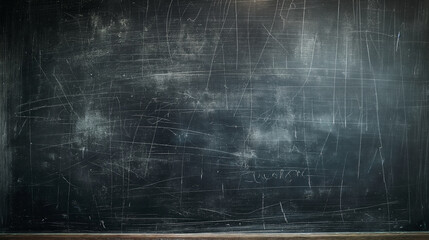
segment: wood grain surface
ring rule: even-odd
[[[327,239],[343,240],[341,239],[350,240],[369,240],[373,239],[382,240],[384,239],[389,240],[425,240],[429,239],[429,233],[414,232],[410,233],[315,233],[309,234],[305,233],[289,234],[239,234],[241,233],[233,234],[214,234],[210,233],[194,234],[62,234],[4,234],[0,235],[0,239],[30,239],[34,240],[51,239],[126,239],[250,239],[254,240],[263,239],[300,239],[298,240],[312,239],[329,240]]]

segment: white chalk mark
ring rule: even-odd
[[[295,3],[294,5],[294,0],[291,1],[287,10],[286,16],[284,16],[282,15],[283,11],[283,8],[285,0],[282,2],[282,6],[279,14],[281,19],[282,19],[282,29],[284,30],[286,22],[287,22],[288,17],[290,10],[291,9],[295,9],[296,7]]]
[[[322,148],[319,154],[321,157],[323,154],[323,152],[328,139],[332,131],[332,127],[329,131],[329,133],[328,133],[322,146]]]
[[[223,68],[224,85],[225,95],[225,102],[226,110],[229,110],[228,101],[228,90],[226,78],[226,68],[225,57],[223,43],[222,45],[222,52]]]
[[[230,1],[227,8],[226,12],[226,16],[224,17],[222,25],[218,36],[217,40],[212,56],[209,72],[207,81],[205,90],[208,91],[209,83],[211,78],[213,65],[217,50],[219,44],[226,20],[228,16],[229,9],[231,1]]]
[[[344,177],[345,169],[348,153],[349,152],[347,152],[344,162],[342,173],[342,177],[340,190],[339,205],[340,211],[342,222],[344,222],[344,220],[342,208],[342,197],[343,191]]]
[[[167,11],[166,22],[166,39],[167,47],[171,63],[173,62],[172,57],[171,51],[170,51],[169,34],[168,30],[169,24],[169,17],[171,8],[173,1],[174,0],[171,0]]]
[[[397,37],[396,46],[395,51],[397,52],[399,44],[400,34],[401,36],[400,32],[398,32]]]
[[[261,215],[263,223],[263,227],[264,231],[266,229],[265,222],[264,212],[265,208],[264,206],[265,196],[263,192],[262,195],[262,202]]]
[[[373,165],[375,161],[376,156],[378,152],[378,148],[377,148],[373,156],[372,161],[368,170],[367,173],[369,173],[372,168]]]
[[[314,38],[314,42],[313,47],[311,60],[310,65],[306,78],[304,82],[299,89],[291,99],[289,102],[290,103],[294,100],[297,95],[301,92],[307,83],[309,79],[310,74],[312,70],[313,63],[314,57],[315,47],[317,40],[317,33]]]
[[[382,162],[384,159],[382,155],[382,150],[383,146],[382,141],[380,124],[379,115],[379,105],[378,96],[377,83],[375,77],[373,76],[373,81],[375,97],[375,104],[376,112],[377,126],[379,142],[379,151]],[[367,50],[369,65],[370,69],[372,73],[374,75],[372,66],[368,43],[367,34],[366,35],[366,40]]]
[[[346,38],[345,43],[346,41],[345,52],[345,71],[344,88],[344,126],[347,127],[347,84],[348,66],[348,42]]]
[[[286,223],[288,223],[288,220],[285,213],[281,202],[279,202],[279,203],[281,210],[281,211],[283,215],[283,217]]]
[[[148,171],[149,163],[151,156],[154,142],[158,127],[158,125],[159,121],[156,121],[156,123],[150,146],[147,159],[145,167],[145,176],[147,176]]]
[[[411,204],[410,175],[410,168],[408,141],[408,124],[405,101],[406,97],[405,98],[404,81],[403,69],[402,60],[402,48],[399,48],[400,69],[401,81],[402,102],[403,106],[404,122],[405,142],[406,155],[407,167],[407,178],[408,198],[408,204],[407,202],[408,208],[408,222],[411,223]]]
[[[237,4],[237,0],[235,0],[235,17],[236,33],[236,71],[238,68],[238,64],[239,50],[239,46],[238,29],[238,21]]]
[[[194,17],[196,18],[190,19],[192,18],[188,18],[187,21],[195,22],[198,17],[199,16],[202,9],[203,8],[200,8],[196,16]]]
[[[256,70],[258,65],[260,61],[266,46],[270,38],[273,27],[275,22],[275,18],[277,13],[278,5],[278,0],[277,0],[276,4],[276,8],[274,12],[274,16],[272,21],[268,36],[267,37],[263,47],[259,55],[258,59],[253,68],[253,71],[251,65],[250,66],[251,73],[247,82],[243,89],[240,99],[237,105],[233,115],[235,117],[239,107],[241,104],[242,100],[244,96],[245,91],[246,91],[248,86],[251,81],[254,71]],[[250,13],[250,6],[249,8],[249,15]]]
[[[304,0],[303,5],[302,23],[301,34],[301,41],[300,52],[300,56],[302,59],[303,48],[304,34],[305,18],[306,2],[306,0]]]
[[[288,53],[288,51],[282,43],[270,33],[272,32],[266,28],[265,25],[262,24],[262,25],[269,35],[271,37],[278,43],[283,50],[285,50],[286,53]]]
[[[338,51],[339,35],[339,25],[340,7],[340,0],[338,0],[337,18],[336,35],[336,41],[334,67],[333,86],[333,91],[332,110],[332,123],[335,124],[335,107],[336,89],[336,84],[337,66]]]

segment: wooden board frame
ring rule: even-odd
[[[42,233],[26,234],[20,233],[0,234],[0,239],[10,239],[14,240],[21,239],[30,239],[34,240],[51,239],[92,239],[90,240],[100,239],[104,240],[109,239],[208,239],[212,240],[217,239],[250,239],[254,240],[273,239],[292,239],[305,240],[309,239],[313,240],[317,239],[324,240],[332,239],[337,240],[384,240],[429,240],[429,232],[400,232],[383,233],[378,233],[286,233],[274,234],[236,233],[209,233],[187,234],[97,234],[79,233],[75,234],[57,233]]]

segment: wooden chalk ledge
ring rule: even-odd
[[[0,234],[0,239],[15,239],[41,240],[47,239],[51,240],[56,239],[99,239],[103,240],[110,239],[208,239],[212,240],[217,239],[250,239],[254,240],[275,239],[293,239],[304,240],[309,239],[313,240],[317,239],[324,240],[332,239],[337,240],[376,240],[425,240],[429,240],[429,232],[409,232],[405,233],[401,232],[402,233],[321,233],[275,234],[259,234],[237,233],[232,234],[216,233],[183,234],[92,234],[85,234],[83,233],[75,234],[53,233],[45,234]]]

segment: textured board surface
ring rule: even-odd
[[[5,232],[136,232],[171,233],[212,232],[306,232],[423,231],[429,229],[429,79],[429,1],[337,0],[226,0],[204,1],[169,0],[165,1],[49,1],[1,1],[0,160],[0,231]]]

